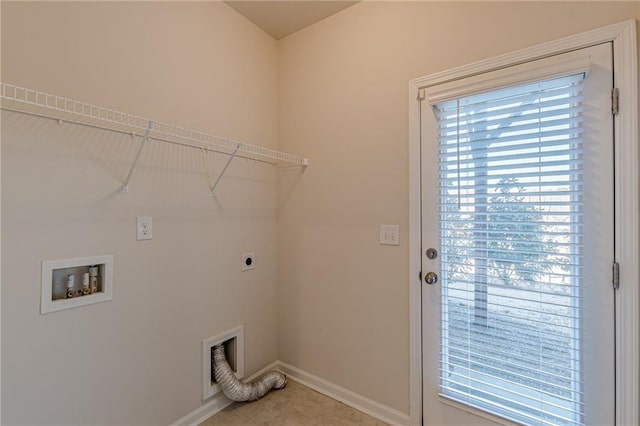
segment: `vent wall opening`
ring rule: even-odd
[[[224,345],[226,359],[238,379],[244,378],[244,329],[242,325],[211,337],[202,341],[203,401],[208,399],[215,395],[221,391],[220,386],[216,383],[212,366],[214,358],[214,347],[221,344]]]

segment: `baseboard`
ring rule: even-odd
[[[222,392],[218,392],[207,402],[181,418],[174,422],[169,426],[197,426],[213,415],[219,412],[231,404],[233,401],[229,400]],[[251,381],[270,370],[279,369],[279,362],[275,361],[244,380],[246,382]]]
[[[410,425],[410,419],[409,415],[358,394],[354,392],[286,363],[278,361],[275,368],[286,374],[288,378],[319,392],[331,398],[339,401],[351,407],[392,425],[405,426]]]
[[[209,401],[195,410],[189,413],[173,423],[169,426],[196,426],[203,422],[207,419],[225,408],[233,402],[220,392],[211,397]]]
[[[278,370],[286,374],[288,378],[340,402],[380,420],[395,426],[406,426],[410,424],[410,417],[404,413],[358,394],[345,388],[281,361],[275,361],[249,377],[243,381],[248,382],[271,370]],[[203,405],[174,422],[169,426],[196,426],[233,403],[220,392]]]

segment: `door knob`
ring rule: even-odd
[[[437,283],[438,279],[438,275],[434,272],[428,272],[425,276],[425,283],[429,284],[430,285]]]

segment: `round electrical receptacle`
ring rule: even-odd
[[[251,252],[253,253],[246,253],[242,255],[242,271],[245,271],[250,270],[255,268],[256,261],[255,258],[255,253]]]

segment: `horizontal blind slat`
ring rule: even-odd
[[[456,372],[448,372],[444,369],[442,372],[459,378],[458,384],[469,386],[464,381],[478,383],[494,390],[493,392],[484,390],[484,392],[491,393],[495,396],[497,396],[502,399],[519,404],[523,404],[522,400],[519,401],[509,398],[516,395],[524,399],[535,401],[541,405],[548,406],[559,406],[547,400],[527,395],[522,392],[520,392],[509,389],[509,397],[505,396],[501,396],[495,392],[499,390],[504,391],[505,388],[488,382],[490,381],[473,378],[469,376],[465,376]],[[549,396],[554,396],[554,395],[536,388],[535,390],[540,393]],[[562,410],[572,413],[580,413],[580,411],[565,408]],[[554,417],[565,420],[570,420],[565,418],[554,415]],[[448,380],[456,383],[450,377]],[[526,389],[530,388],[526,386],[522,387]]]
[[[502,417],[519,424],[527,424],[527,421],[532,422],[537,426],[558,426],[558,420],[549,420],[541,417],[545,413],[540,410],[534,410],[533,413],[538,413],[538,415],[528,413],[513,407],[508,407],[499,403],[494,400],[489,400],[478,396],[470,397],[452,387],[443,385],[440,396],[445,398],[482,411],[488,411]],[[581,425],[577,421],[564,422],[564,426]],[[531,408],[527,407],[530,413]]]
[[[495,136],[487,135],[486,137],[474,139],[471,143],[476,144],[494,144],[499,143],[503,144],[509,142],[517,142],[521,144],[528,143],[536,143],[542,140],[554,137],[560,137],[564,140],[569,140],[573,138],[576,138],[583,133],[583,129],[579,127],[567,131],[563,129],[561,130],[547,130],[534,133],[505,136]],[[457,136],[454,135],[450,136],[444,136],[439,138],[442,144],[452,143],[456,143],[460,140]]]
[[[445,253],[442,255],[447,257],[443,262],[442,273],[456,274],[456,277],[452,278],[457,284],[466,283],[473,285],[477,283],[476,278],[482,279],[489,277],[485,274],[481,274],[476,271],[472,272],[461,272],[458,268],[465,266],[470,269],[475,265],[471,264],[462,264],[458,261],[462,256],[458,254]],[[540,270],[522,268],[518,265],[511,265],[510,262],[499,262],[501,263],[492,263],[490,267],[485,266],[485,268],[498,273],[506,273],[513,272],[515,267],[518,266],[518,272],[535,274],[540,272]],[[556,283],[544,280],[540,277],[536,277],[535,281],[523,279],[522,282],[529,283],[533,288],[535,284],[545,285],[547,287],[558,287],[563,291],[567,291],[581,288],[582,285]],[[544,271],[544,275],[548,277],[552,276],[557,278],[574,282],[579,282],[580,275],[576,273],[556,271],[548,272]],[[530,290],[541,295],[547,295],[567,294],[565,293],[545,292],[544,289]],[[495,289],[508,289],[512,288],[502,285],[495,285]],[[531,262],[523,262],[522,265],[531,267]],[[453,262],[446,260],[450,257],[457,260]],[[525,291],[525,289],[515,288],[515,290],[521,291]],[[509,266],[498,266],[505,265],[509,263]],[[494,284],[486,284],[492,286]]]
[[[578,268],[582,266],[581,263],[574,263],[568,262],[570,263],[563,264],[563,266],[567,267]],[[548,261],[550,262],[536,262],[539,264],[552,266],[557,264],[556,262],[552,262]],[[525,261],[512,260],[513,265],[514,264],[521,264],[528,265],[529,263]],[[441,263],[446,264],[451,262],[444,261]]]
[[[560,322],[571,322],[579,317],[572,315],[563,315],[559,313],[551,313],[547,311],[538,310],[521,306],[510,305],[503,301],[502,303],[497,301],[501,297],[494,295],[489,295],[490,301],[489,303],[492,308],[506,308],[505,312],[515,319],[526,319],[529,323],[522,326],[524,328],[528,329],[532,324],[547,325],[553,328],[556,332],[549,332],[553,335],[564,338],[566,336],[561,331],[566,331],[570,332],[579,330],[579,327],[557,323]],[[472,302],[474,299],[451,295],[451,290],[446,297],[448,303],[455,301],[466,303]],[[523,302],[530,304],[536,303],[534,301],[523,299],[513,298],[510,300]],[[539,303],[549,306],[559,306],[564,309],[568,307],[550,303]],[[521,327],[513,325],[512,328],[516,329]],[[456,291],[464,293],[461,289]],[[533,314],[540,318],[536,319]]]
[[[531,369],[523,369],[523,373],[519,373],[514,370],[509,370],[497,368],[490,364],[491,360],[490,358],[476,354],[471,354],[467,352],[468,357],[464,357],[456,355],[447,355],[452,359],[458,361],[463,364],[465,363],[472,364],[476,367],[488,370],[494,370],[516,378],[520,378],[529,380],[533,383],[542,387],[546,386],[559,391],[566,391],[570,392],[574,389],[568,387],[554,384],[534,376],[537,374],[537,370]],[[568,382],[575,385],[580,384],[580,382],[570,381]],[[536,387],[531,387],[530,385],[529,389],[538,390]],[[569,400],[569,398],[564,398],[558,395],[558,398]],[[555,378],[565,379],[560,376],[556,376]]]
[[[458,190],[466,190],[464,196],[488,196],[492,197],[509,196],[515,195],[525,197],[556,196],[570,197],[581,195],[583,192],[581,188],[571,189],[564,188],[572,186],[573,182],[559,181],[527,182],[518,182],[518,188],[519,192],[502,192],[505,182],[502,180],[495,182],[494,178],[488,176],[494,183],[472,184],[462,184],[451,187],[457,183],[454,179],[442,179],[439,188],[442,191],[450,190],[454,196]]]
[[[575,226],[581,224],[575,220],[582,218],[583,213],[570,213],[563,212],[560,214],[549,213],[544,215],[550,218],[561,216],[567,218],[567,221],[557,221],[545,220],[545,226],[551,227],[554,226]],[[469,225],[469,220],[473,220],[473,217],[465,218],[466,217],[462,217],[455,219],[449,219],[443,222],[450,223],[455,226],[459,221],[460,225]],[[508,222],[495,220],[491,223],[496,224],[509,225],[514,222]],[[442,231],[446,230],[450,230],[458,232],[465,228],[460,229],[454,228],[441,228]],[[464,216],[473,216],[482,215],[479,213],[475,213],[469,214],[465,212]],[[525,215],[529,213],[519,213],[515,212],[511,215],[516,216]],[[572,221],[571,218],[575,218]]]
[[[533,359],[519,352],[514,352],[514,343],[521,344],[529,343],[521,339],[510,342],[492,342],[492,345],[488,346],[481,343],[477,344],[472,340],[468,339],[464,340],[454,337],[450,337],[455,333],[451,333],[443,337],[443,341],[447,341],[447,346],[450,350],[452,346],[460,347],[465,344],[468,352],[476,354],[482,352],[493,355],[494,359],[498,357],[504,360],[503,362],[509,364],[516,363],[516,361],[530,363],[532,366],[550,371],[561,371],[572,377],[577,376],[579,369],[571,367],[572,358],[568,357],[563,358],[567,365],[560,368],[557,361],[558,358],[554,358],[552,362],[545,361],[545,359],[541,357]],[[484,338],[491,337],[479,333],[479,336]],[[580,382],[579,380],[571,379],[566,379],[575,382]],[[550,375],[554,373],[544,373]],[[441,363],[444,358],[441,358]]]
[[[565,167],[569,176],[571,173],[571,167],[574,166],[581,165],[582,161],[581,159],[576,159],[574,160],[552,160],[540,161],[532,163],[499,165],[494,165],[490,167],[491,172],[506,170],[514,171],[519,168],[528,169],[536,167]],[[488,172],[485,167],[473,167],[474,176],[487,176]],[[463,161],[461,164],[467,165]]]
[[[573,137],[562,133],[563,139],[545,140],[538,138],[532,138],[525,140],[505,141],[498,139],[496,143],[492,145],[492,152],[498,153],[504,151],[528,149],[529,148],[549,149],[553,148],[568,149],[578,149],[584,142],[583,138],[579,137]],[[470,155],[479,156],[486,155],[486,148],[481,145],[476,145],[471,142],[465,141],[458,142],[457,138],[447,138],[447,141],[440,139],[440,144],[438,148],[439,157],[442,159],[448,154],[452,156],[457,157],[459,150],[461,155]]]
[[[573,96],[534,103],[511,103],[498,110],[493,110],[475,113],[471,109],[461,108],[459,121],[455,110],[450,110],[439,114],[438,129],[456,128],[459,122],[469,127],[473,123],[483,123],[494,122],[500,119],[495,117],[500,117],[506,114],[520,114],[519,117],[527,117],[533,115],[542,118],[571,114],[578,114],[584,110],[581,104],[583,100],[579,94]],[[567,104],[579,105],[567,108]]]
[[[522,164],[528,165],[535,164],[546,164],[552,161],[565,161],[571,158],[572,153],[565,150],[563,151],[544,151],[533,154],[530,152],[521,152],[505,151],[498,155],[493,156],[490,158],[475,158],[471,156],[466,156],[462,152],[460,157],[456,158],[452,156],[447,156],[451,159],[443,159],[441,162],[441,170],[447,170],[450,166],[455,165],[455,167],[468,166],[473,167],[474,170],[482,170],[491,169],[502,162],[509,161],[512,168],[518,168]],[[519,162],[516,160],[528,160],[525,162]]]
[[[519,297],[515,296],[502,296],[494,292],[487,296],[502,301],[502,304],[492,300],[491,307],[504,307],[516,310],[522,310],[528,312],[534,312],[566,319],[575,319],[579,316],[572,314],[563,314],[562,311],[571,310],[579,311],[581,309],[565,302],[574,302],[577,306],[578,298],[566,293],[539,293],[547,298],[542,302],[523,296]],[[538,303],[543,304],[549,308],[553,308],[559,311],[557,315],[549,311],[537,311],[524,308],[520,308],[516,305],[509,305],[507,300],[513,301],[524,302],[523,304],[529,304]],[[456,288],[453,290],[450,288],[447,294],[447,299],[458,299],[464,302],[468,302],[474,299],[464,298],[465,294],[475,294],[476,289],[466,289]],[[492,290],[508,290],[521,291],[524,293],[535,293],[532,291],[524,291],[527,289],[514,288],[505,289],[498,285],[476,283],[483,289]],[[471,284],[477,284],[469,281],[461,281],[454,278],[449,279],[456,284],[466,283]],[[555,303],[550,300],[552,298],[558,298],[569,299],[562,303],[559,301]],[[452,290],[461,294],[457,296],[451,296]]]
[[[522,287],[514,289],[520,292],[535,294],[546,297],[572,297],[577,303],[584,297],[581,295],[573,295],[568,293],[580,288],[579,286],[566,285],[549,283],[541,283],[550,290],[545,291],[544,289],[535,290]],[[459,290],[459,286],[464,285],[473,286],[481,284],[472,279],[464,280],[450,276],[452,272],[445,269],[441,274],[446,274],[447,278],[457,287],[450,287]],[[488,290],[493,288],[503,290],[503,286],[489,283],[485,284],[482,284],[483,288],[487,287]],[[561,287],[555,291],[551,290],[554,287]],[[579,306],[574,309],[580,310],[583,309]],[[462,275],[462,273],[454,273],[452,274],[457,274]]]
[[[518,135],[523,134],[529,136],[537,136],[540,140],[540,134],[553,131],[562,130],[563,134],[571,134],[583,122],[582,117],[576,116],[570,118],[560,117],[556,114],[552,120],[549,116],[545,121],[535,120],[529,116],[520,116],[518,121],[515,121],[498,125],[488,122],[481,126],[477,123],[467,124],[461,124],[455,127],[439,128],[439,138],[444,141],[449,140],[464,141],[468,144],[478,143],[476,141],[487,139],[499,139],[511,135]]]
[[[572,182],[576,184],[580,184],[582,177],[582,170],[578,168],[571,168],[571,175],[567,177],[567,169],[562,170],[557,167],[546,167],[541,164],[537,164],[534,171],[522,170],[508,170],[502,173],[497,173],[492,170],[488,177],[492,179],[509,178],[531,178],[535,177],[544,182],[543,178],[548,179],[552,177],[559,178],[564,174],[565,178],[571,180],[559,180],[558,182],[563,183]],[[458,175],[462,178],[471,179],[475,178],[474,170],[461,169],[460,171],[454,170],[448,169],[441,169],[440,174],[441,179],[446,180],[453,184],[457,185]]]
[[[522,245],[534,246],[546,248],[550,243],[555,247],[572,248],[577,249],[583,246],[583,243],[571,242],[565,242],[549,239],[541,240],[537,242],[533,242],[529,239],[521,239],[536,235],[541,236],[545,233],[524,233],[517,229],[510,228],[508,229],[502,229],[490,222],[488,229],[470,229],[471,233],[475,233],[474,240],[477,243],[496,244],[507,241],[511,245],[517,246]],[[456,245],[455,243],[461,243],[468,242],[469,237],[465,235],[455,236],[457,235],[444,235],[443,237],[456,247],[467,248],[479,247],[474,245],[464,244]],[[556,234],[556,236],[560,236],[564,234]],[[554,234],[545,236],[550,237]],[[507,213],[502,214],[507,216]]]

